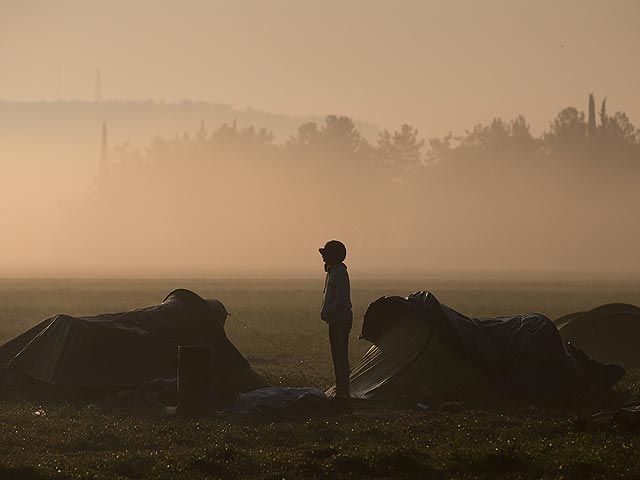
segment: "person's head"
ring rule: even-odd
[[[341,242],[337,240],[331,240],[326,243],[324,247],[320,248],[319,251],[325,264],[328,266],[336,265],[344,261],[346,257],[346,249],[345,245]]]

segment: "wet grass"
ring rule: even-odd
[[[200,421],[186,421],[175,418],[134,413],[85,412],[69,407],[46,408],[44,415],[34,415],[38,405],[5,405],[0,405],[0,417],[5,433],[2,443],[0,478],[368,478],[586,478],[640,478],[640,465],[636,453],[640,435],[607,428],[585,429],[571,412],[547,410],[536,411],[468,409],[458,413],[437,410],[428,414],[405,410],[388,410],[369,407],[357,409],[353,415],[280,419],[248,417],[215,417]]]
[[[109,411],[99,407],[50,406],[25,403],[0,403],[0,479],[129,478],[443,478],[640,478],[639,433],[590,424],[583,419],[591,412],[631,398],[640,398],[640,375],[634,371],[611,393],[578,394],[538,406],[511,403],[447,402],[433,406],[432,412],[420,412],[405,408],[392,409],[358,404],[353,414],[338,416],[255,417],[251,416],[216,416],[200,421],[187,421],[146,411],[130,412]],[[326,387],[331,381],[330,355],[325,335],[310,336],[324,329],[317,316],[322,287],[321,280],[300,282],[198,281],[0,281],[0,337],[5,340],[54,313],[87,314],[128,309],[158,303],[172,288],[189,287],[205,296],[221,298],[229,310],[284,351],[257,337],[229,318],[227,334],[253,364],[278,385]],[[640,290],[637,284],[544,283],[457,282],[418,279],[410,281],[354,281],[353,299],[356,316],[351,353],[354,362],[369,345],[356,339],[361,324],[358,315],[370,301],[382,294],[405,294],[418,289],[432,289],[443,302],[478,317],[537,310],[552,317],[615,300],[640,304]]]

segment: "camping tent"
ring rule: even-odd
[[[406,297],[383,297],[370,304],[365,314],[361,338],[371,341],[373,345],[358,364],[352,369],[350,376],[351,395],[356,398],[390,400],[406,397],[419,397],[427,393],[454,396],[461,396],[491,390],[528,395],[550,394],[570,385],[585,385],[589,381],[552,322],[545,315],[531,313],[506,317],[483,319],[469,318],[440,303],[432,293],[421,291]]]
[[[223,401],[232,400],[239,393],[267,386],[266,382],[255,372],[226,336],[223,325],[228,312],[218,300],[205,300],[191,291],[180,289],[170,293],[161,304],[132,311],[86,317],[76,317],[60,314],[47,319],[0,347],[0,363],[6,364],[3,393],[27,393],[19,390],[31,389],[41,392],[75,395],[79,393],[105,393],[135,387],[157,378],[172,378],[177,375],[172,359],[180,345],[210,345],[212,350],[212,386]]]
[[[565,339],[577,344],[590,356],[596,360],[608,363],[617,363],[629,367],[640,368],[640,349],[637,342],[640,337],[640,310],[637,306],[620,303],[613,303],[600,306],[588,311],[572,313],[559,318],[554,322],[561,334]]]

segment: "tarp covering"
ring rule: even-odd
[[[591,416],[591,422],[598,424],[607,424],[616,427],[621,427],[627,430],[640,430],[640,401],[636,400],[627,404],[604,411],[596,413]]]
[[[86,317],[74,317],[66,315],[56,315],[44,321],[0,347],[0,362],[46,385],[57,387],[132,388],[157,378],[174,378],[177,372],[171,360],[180,345],[208,345],[212,347],[212,385],[221,397],[232,399],[239,393],[263,387],[268,384],[251,367],[226,336],[223,327],[227,314],[223,305],[215,300],[205,300],[191,291],[180,289],[170,293],[161,304],[132,311]]]
[[[640,336],[640,308],[636,306],[622,303],[613,303],[599,306],[591,310],[569,314],[554,320],[555,324],[564,338],[579,345],[590,357],[601,362],[621,364],[626,367],[640,368],[640,349],[638,343]]]
[[[373,345],[351,372],[350,379],[351,395],[358,398],[379,399],[396,399],[405,396],[419,396],[424,393],[447,394],[462,394],[483,391],[490,387],[499,391],[538,395],[548,394],[569,385],[584,384],[585,379],[555,326],[545,315],[534,313],[483,319],[467,317],[439,302],[433,294],[422,290],[407,297],[382,297],[371,304],[365,314],[361,338],[371,341]]]
[[[329,401],[329,398],[321,391],[315,388],[308,387],[298,388],[276,387],[268,387],[238,395],[235,401],[225,407],[224,412],[229,413],[247,414],[262,411],[281,411],[292,408],[299,407],[304,403],[305,407],[317,408],[317,406]]]

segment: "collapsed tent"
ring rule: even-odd
[[[240,393],[267,386],[267,382],[253,370],[245,359],[227,338],[224,329],[227,311],[218,300],[205,300],[190,290],[178,289],[168,294],[161,304],[132,311],[86,317],[76,317],[60,314],[43,321],[0,347],[0,363],[6,365],[1,393],[5,395],[28,394],[32,391],[61,396],[84,394],[105,394],[120,390],[134,388],[157,378],[172,378],[176,376],[176,368],[173,360],[180,345],[211,345],[211,385],[222,402],[230,401]]]
[[[600,306],[588,311],[574,313],[558,318],[554,323],[564,338],[580,346],[593,359],[603,362],[620,364],[626,367],[640,368],[640,348],[638,348],[638,340],[640,336],[640,308],[636,306],[622,303],[613,303]]]
[[[350,373],[350,387],[352,397],[367,399],[394,400],[404,398],[420,398],[426,395],[464,396],[477,394],[489,390],[534,396],[551,394],[569,386],[610,386],[625,374],[621,367],[597,364],[571,345],[565,343],[553,323],[544,315],[532,313],[506,317],[481,319],[467,317],[440,303],[432,293],[421,291],[406,297],[383,297],[370,304],[365,314],[361,337],[374,344]]]

